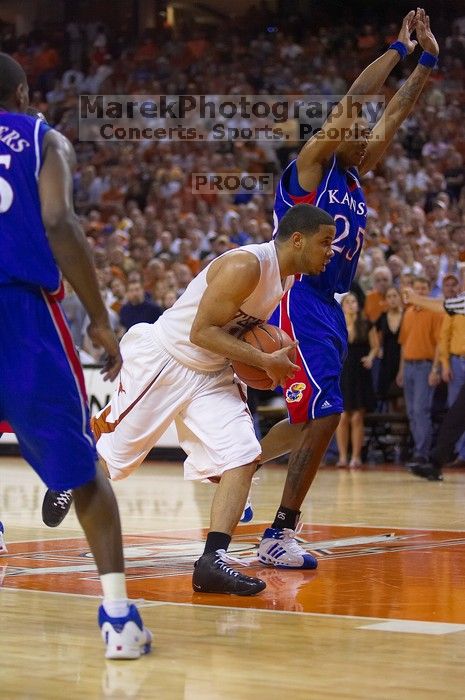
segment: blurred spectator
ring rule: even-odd
[[[448,150],[448,146],[445,142],[441,140],[441,134],[440,130],[436,128],[431,133],[430,140],[426,142],[422,149],[422,155],[424,158],[428,158],[436,160],[439,160],[446,156]]]
[[[463,224],[458,224],[452,227],[450,233],[450,238],[452,242],[456,244],[458,251],[458,258],[459,262],[465,262],[465,223]]]
[[[83,344],[84,332],[84,321],[87,315],[86,311],[79,298],[74,290],[67,280],[64,280],[64,285],[65,295],[61,304],[63,310],[66,316],[72,335],[74,344],[77,349],[81,348]]]
[[[375,324],[379,335],[380,353],[380,364],[378,376],[378,385],[377,390],[378,396],[382,402],[389,402],[389,409],[397,408],[397,399],[402,393],[396,383],[396,379],[399,371],[400,361],[399,333],[403,315],[403,305],[400,293],[396,287],[392,286],[387,289],[385,297],[387,309],[381,315]]]
[[[355,468],[362,465],[362,450],[364,439],[364,412],[374,410],[376,404],[372,381],[371,370],[375,358],[379,352],[378,334],[369,321],[365,319],[358,305],[357,297],[350,292],[342,299],[342,306],[347,326],[349,342],[347,357],[345,361],[341,378],[341,386],[344,404],[344,410],[336,434],[339,455],[338,466],[347,466],[348,460],[349,440],[351,445],[351,458],[349,466]]]
[[[449,157],[447,162],[447,166],[444,174],[446,182],[447,192],[452,201],[458,201],[463,187],[465,183],[465,168],[463,162],[463,156],[458,152],[452,152]]]
[[[448,384],[448,393],[447,400],[449,408],[455,402],[460,390],[465,383],[465,315],[458,314],[452,316],[446,315],[443,321],[440,338],[440,359],[442,370],[442,380]],[[447,275],[443,281],[444,298],[454,298],[458,296],[460,290],[459,279],[454,275]],[[458,462],[459,466],[465,466],[465,438],[461,438],[457,446]]]
[[[429,288],[429,296],[433,298],[437,298],[442,295],[442,290],[439,278],[439,260],[437,256],[426,256],[423,262],[423,267],[424,275],[428,282]]]
[[[375,323],[379,318],[387,309],[386,292],[392,284],[392,276],[390,268],[384,265],[375,268],[372,273],[373,283],[373,290],[366,295],[364,310],[365,315],[371,323]]]
[[[162,313],[162,309],[155,303],[145,299],[143,286],[140,281],[132,281],[128,283],[126,294],[126,303],[121,306],[119,317],[121,324],[126,331],[134,325],[138,323],[154,323]]]
[[[404,388],[404,394],[414,446],[413,462],[428,462],[432,430],[431,410],[434,387],[438,385],[440,380],[439,359],[439,340],[443,316],[427,310],[409,306],[404,315],[399,336],[399,342],[401,346],[401,360],[397,381],[398,385]],[[427,296],[431,293],[429,280],[425,278],[417,278],[413,284],[413,288],[418,295]]]
[[[113,295],[114,299],[110,306],[113,311],[119,315],[123,304],[125,300],[126,296],[126,286],[124,282],[120,277],[117,276],[112,279],[111,284],[111,291]]]
[[[391,255],[387,261],[387,266],[391,272],[392,280],[392,284],[398,289],[400,288],[402,271],[403,269],[403,262],[399,256],[395,255]]]

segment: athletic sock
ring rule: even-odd
[[[227,550],[228,547],[231,541],[231,536],[225,533],[212,531],[208,533],[203,554],[207,554],[221,549]]]
[[[103,606],[105,610],[110,617],[125,617],[129,612],[129,604],[127,595],[125,574],[118,572],[101,575],[100,577],[103,593]]]
[[[300,517],[301,511],[287,508],[281,505],[277,511],[275,518],[271,527],[274,528],[280,529],[287,528],[295,531]]]

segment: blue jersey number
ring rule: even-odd
[[[342,253],[344,249],[344,245],[337,245],[342,241],[348,237],[350,232],[350,223],[346,216],[340,214],[334,215],[334,221],[342,220],[344,224],[344,227],[341,233],[337,235],[333,242],[332,247],[335,253]],[[346,253],[346,259],[350,261],[352,260],[359,250],[362,244],[365,231],[363,227],[359,226],[358,229],[356,239],[356,248],[352,251],[348,250]]]
[[[12,204],[14,196],[13,191],[9,183],[4,178],[0,176],[0,213],[4,213],[8,211]],[[7,169],[9,169],[11,162],[11,155],[0,155],[0,166],[3,166]]]

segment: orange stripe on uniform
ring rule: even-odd
[[[120,417],[113,422],[108,422],[106,419],[111,410],[111,405],[108,405],[99,416],[95,416],[90,420],[92,430],[96,441],[98,441],[101,435],[114,432],[117,426],[129,413],[145,395],[153,385],[163,371],[164,367],[154,378],[143,391],[122,413]],[[120,393],[119,388],[117,393]],[[120,381],[120,388],[122,385]]]

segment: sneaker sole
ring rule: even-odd
[[[193,586],[193,591],[196,593],[202,593],[224,595],[236,595],[244,597],[248,596],[252,596],[256,595],[260,593],[266,588],[266,584],[259,590],[252,592],[246,591],[242,592],[234,591],[215,591],[200,589]]]
[[[314,566],[294,566],[276,563],[268,561],[258,557],[259,562],[264,565],[267,566],[280,569],[297,570],[314,570],[318,568],[318,563]]]
[[[126,650],[108,649],[105,654],[105,659],[111,659],[115,660],[120,659],[124,660],[124,659],[128,660],[137,659],[151,651],[150,644],[149,645],[145,645],[139,649],[129,650],[131,651]]]
[[[152,634],[147,630],[150,638],[145,644],[136,646],[119,648],[116,646],[107,646],[106,649],[105,658],[110,659],[137,659],[146,654],[151,653],[151,646],[153,639]]]

